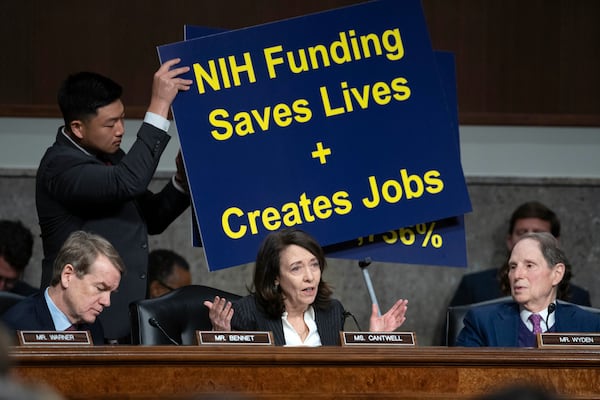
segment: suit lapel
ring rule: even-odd
[[[520,320],[518,307],[517,303],[510,302],[502,305],[498,312],[498,318],[494,318],[493,320],[495,336],[497,346],[502,347],[513,347],[517,345],[518,338],[519,320]]]
[[[56,330],[54,323],[52,319],[51,314],[45,299],[44,291],[42,291],[36,296],[38,296],[35,303],[35,315],[41,329]]]

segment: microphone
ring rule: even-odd
[[[156,318],[152,317],[151,316],[148,320],[149,324],[154,327],[158,329],[172,344],[179,346],[181,344],[176,341],[165,331]]]
[[[345,326],[345,322],[348,317],[352,317],[352,318],[358,329],[358,331],[362,332],[362,330],[355,316],[351,313],[347,311],[344,311],[343,314],[344,320],[344,324]]]
[[[546,327],[548,331],[549,329],[548,322],[550,314],[551,314],[555,311],[556,307],[556,305],[553,301],[553,303],[549,304],[548,309],[548,313],[546,319]]]
[[[362,270],[364,279],[371,298],[372,303],[377,305],[378,315],[381,316],[381,311],[379,307],[375,292],[371,281],[369,273],[366,268],[371,264],[371,259],[372,258],[368,257],[358,262],[359,266]]]
[[[371,264],[371,258],[369,257],[364,258],[366,259],[360,260],[359,261],[359,267],[362,268],[360,269],[365,268]]]

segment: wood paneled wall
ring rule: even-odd
[[[600,2],[593,0],[422,0],[434,49],[452,51],[456,54],[460,120],[461,124],[570,125],[600,126],[600,23]],[[57,87],[68,73],[88,69],[108,75],[124,85],[128,117],[141,117],[149,100],[152,75],[159,65],[155,46],[182,40],[184,23],[235,29],[361,2],[356,0],[287,1],[269,0],[229,0],[217,1],[179,0],[169,3],[141,0],[90,2],[71,0],[52,2],[40,0],[5,1],[0,18],[2,53],[0,57],[0,116],[37,117],[56,117],[60,115],[55,100]]]

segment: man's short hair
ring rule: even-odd
[[[84,120],[97,114],[97,109],[112,103],[120,98],[122,94],[122,88],[120,85],[109,78],[93,72],[82,71],[68,76],[62,84],[58,92],[57,99],[67,129],[72,121],[77,120]]]
[[[148,264],[148,277],[147,282],[149,291],[150,285],[153,281],[157,281],[163,283],[167,281],[169,276],[173,273],[174,267],[176,265],[188,271],[191,269],[184,257],[171,250],[165,249],[157,249],[150,252]]]
[[[88,273],[90,267],[96,260],[99,254],[108,258],[112,265],[123,275],[125,272],[125,266],[120,256],[112,244],[102,237],[98,235],[83,231],[73,231],[63,244],[55,260],[53,267],[53,275],[50,284],[52,286],[59,284],[64,266],[68,264],[72,265],[76,274],[80,278]]]
[[[30,230],[23,225],[20,221],[0,220],[0,256],[4,257],[5,261],[20,274],[25,268],[29,262],[32,254],[33,242],[33,236]]]
[[[535,218],[546,221],[550,223],[550,231],[554,237],[559,238],[561,227],[560,222],[556,214],[549,208],[543,204],[537,201],[530,201],[520,205],[513,213],[510,220],[508,234],[512,234],[517,220],[529,218]]]

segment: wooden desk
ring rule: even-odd
[[[159,346],[109,346],[81,348],[12,348],[9,353],[16,372],[22,379],[46,382],[71,399],[159,399],[191,399],[191,393],[244,393],[255,399],[341,398],[364,399],[400,398],[405,399],[465,399],[497,387],[521,381],[541,384],[573,399],[600,399],[600,351],[585,350],[477,349],[430,347],[412,348],[349,348],[327,347],[323,348]]]

